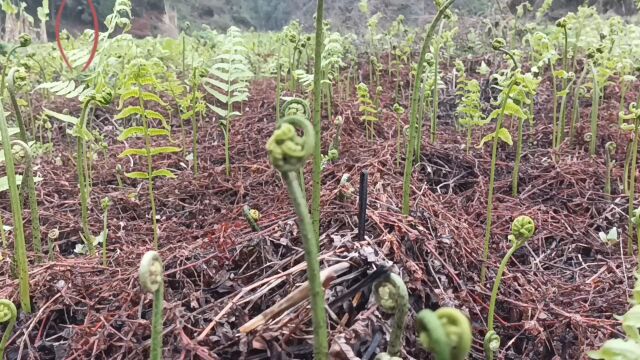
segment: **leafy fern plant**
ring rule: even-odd
[[[170,129],[165,127],[159,128],[153,126],[153,120],[165,122],[164,116],[160,113],[150,109],[150,105],[157,104],[164,105],[163,101],[152,91],[157,90],[159,84],[157,78],[157,74],[166,70],[159,61],[147,61],[140,58],[130,65],[131,70],[126,76],[125,89],[120,98],[120,113],[115,116],[115,120],[128,118],[135,116],[140,117],[141,125],[129,127],[123,130],[117,139],[123,142],[131,138],[138,137],[143,139],[144,143],[142,148],[127,148],[118,157],[139,156],[147,163],[143,171],[136,171],[124,174],[130,178],[148,181],[149,198],[151,206],[151,216],[153,227],[153,240],[154,248],[158,249],[158,230],[154,188],[154,179],[159,177],[168,178],[175,178],[173,172],[167,168],[155,169],[153,162],[153,158],[160,155],[174,153],[181,151],[180,147],[166,146],[156,146],[158,137],[170,136]],[[122,108],[125,101],[131,102],[127,107]]]
[[[378,120],[378,110],[375,105],[373,100],[371,98],[368,86],[364,83],[360,83],[357,87],[357,91],[359,107],[359,111],[361,112],[361,119],[365,125],[365,129],[366,139],[371,140],[375,138],[375,129],[374,125]]]
[[[202,79],[204,88],[216,99],[216,104],[207,104],[209,108],[221,117],[220,122],[224,135],[225,149],[225,167],[227,176],[231,176],[230,159],[230,149],[231,123],[234,118],[240,115],[240,112],[234,110],[234,106],[248,99],[249,93],[248,84],[247,80],[253,76],[249,66],[248,61],[244,54],[246,50],[242,43],[239,29],[232,27],[227,32],[225,44],[222,49],[222,53],[214,58],[215,64],[210,68],[209,73],[210,77]]]

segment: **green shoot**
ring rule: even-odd
[[[152,323],[151,326],[151,343],[150,360],[159,360],[163,359],[162,352],[163,312],[164,292],[164,268],[162,260],[157,252],[153,251],[148,251],[143,257],[140,264],[139,273],[139,281],[144,292],[153,293]]]
[[[532,219],[527,216],[519,216],[513,222],[511,226],[511,233],[509,236],[512,246],[504,257],[498,269],[492,290],[489,306],[488,325],[488,331],[485,337],[484,346],[486,360],[493,360],[494,353],[498,351],[500,344],[500,339],[496,333],[494,327],[494,321],[495,307],[499,288],[503,274],[513,254],[525,244],[528,240],[532,238],[535,232],[535,225]]]

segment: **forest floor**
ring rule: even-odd
[[[591,157],[582,136],[588,131],[589,106],[583,108],[576,142],[551,150],[551,93],[547,83],[538,95],[534,129],[527,125],[518,198],[511,197],[511,176],[515,149],[503,145],[498,162],[489,281],[479,286],[490,159],[490,148],[465,150],[465,135],[454,128],[454,96],[447,95],[442,100],[437,143],[433,146],[425,134],[421,162],[416,165],[412,186],[413,215],[405,220],[400,214],[403,163],[396,165],[396,123],[392,108],[393,81],[385,82],[382,120],[375,124],[377,139],[368,142],[355,98],[335,94],[335,114],[345,118],[339,159],[325,168],[322,177],[321,266],[349,261],[352,270],[335,280],[329,292],[332,359],[360,359],[374,341],[385,348],[388,320],[369,299],[369,290],[345,302],[330,302],[380,265],[389,265],[405,279],[411,296],[411,316],[421,309],[454,306],[469,314],[474,332],[472,359],[483,359],[482,341],[486,327],[490,290],[498,264],[510,245],[507,238],[512,220],[519,215],[529,215],[537,224],[536,236],[515,254],[505,274],[498,301],[496,329],[502,340],[501,356],[507,359],[580,359],[609,337],[621,336],[620,324],[613,316],[626,312],[636,259],[622,255],[622,245],[610,247],[600,241],[597,234],[614,226],[625,229],[627,200],[614,180],[614,195],[608,200],[604,194],[605,164],[602,156]],[[168,359],[311,359],[310,315],[307,306],[298,306],[248,335],[239,334],[238,328],[304,282],[303,251],[292,207],[278,172],[269,164],[265,145],[274,128],[274,81],[256,80],[242,115],[233,122],[231,148],[232,175],[225,176],[222,133],[211,117],[200,124],[199,138],[200,172],[196,177],[181,153],[161,158],[162,166],[176,170],[178,179],[157,181],[156,194],[160,228],[160,252],[165,264],[164,356]],[[81,231],[73,138],[64,136],[64,128],[57,125],[53,155],[41,157],[38,165],[41,217],[44,233],[57,227],[60,232],[53,261],[36,263],[33,252],[29,254],[33,315],[21,315],[7,351],[8,359],[142,359],[148,355],[150,325],[150,296],[142,294],[136,274],[142,254],[153,246],[147,185],[128,178],[120,189],[114,169],[119,162],[129,172],[134,164],[117,156],[126,146],[115,140],[116,127],[110,111],[97,110],[93,125],[107,136],[109,157],[99,156],[93,167],[91,222],[94,234],[102,230],[100,199],[108,196],[114,202],[109,212],[108,267],[102,267],[100,259],[73,254]],[[613,179],[621,179],[627,138],[616,129],[619,91],[610,87],[601,110],[599,150],[610,140],[619,143]],[[369,174],[369,200],[365,242],[356,241],[357,195],[347,201],[337,201],[341,176],[349,173],[357,191],[359,173],[365,169]],[[17,282],[11,275],[10,256],[0,262],[0,297],[17,300]],[[412,319],[405,340],[406,359],[428,357],[416,344]],[[244,204],[261,211],[260,233],[253,232],[242,217]],[[328,145],[336,132],[331,122],[323,121],[323,145]],[[10,219],[8,195],[4,193],[0,203],[5,223]],[[311,161],[306,166],[307,194],[310,190]],[[175,127],[174,139],[181,142],[179,127]],[[64,104],[46,106],[61,111]],[[506,122],[514,135],[516,124]]]

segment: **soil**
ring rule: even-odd
[[[599,156],[591,157],[582,136],[588,131],[589,103],[582,104],[577,140],[551,150],[551,90],[546,82],[537,99],[535,127],[526,126],[519,197],[511,197],[511,176],[515,149],[504,145],[499,153],[488,281],[479,285],[491,148],[464,150],[465,135],[454,128],[455,99],[450,88],[442,97],[437,143],[431,144],[426,134],[423,138],[421,162],[416,165],[412,183],[412,216],[404,218],[400,215],[403,163],[396,165],[396,120],[392,110],[393,81],[385,82],[382,118],[375,126],[377,138],[368,142],[354,96],[335,95],[335,114],[344,117],[340,159],[327,165],[322,174],[321,266],[348,261],[351,270],[334,281],[327,295],[330,302],[331,358],[360,359],[369,347],[384,350],[391,316],[381,313],[370,298],[370,287],[343,301],[331,301],[382,265],[403,276],[411,296],[411,308],[405,342],[406,359],[428,359],[428,355],[416,345],[412,318],[419,309],[455,306],[468,314],[474,327],[473,359],[484,359],[482,347],[491,286],[499,263],[509,247],[507,237],[512,220],[520,214],[534,218],[537,228],[535,237],[516,253],[505,273],[498,301],[495,329],[502,339],[500,359],[584,359],[586,351],[598,348],[606,339],[623,335],[615,316],[626,312],[635,264],[634,256],[626,256],[626,234],[621,244],[607,247],[597,236],[615,226],[625,230],[627,198],[619,188],[627,138],[617,128],[618,88],[609,87],[600,114]],[[298,287],[305,279],[304,267],[288,271],[303,262],[303,252],[293,209],[281,178],[268,161],[265,145],[274,128],[274,81],[255,80],[241,116],[232,122],[231,176],[225,176],[223,136],[216,120],[210,114],[200,125],[198,137],[200,173],[196,175],[181,153],[159,159],[155,166],[174,169],[178,179],[157,180],[156,195],[160,229],[160,250],[165,266],[164,359],[311,359],[311,325],[308,305],[299,305],[245,336],[237,329]],[[92,124],[106,136],[108,157],[100,153],[92,168],[91,223],[93,233],[100,233],[102,221],[100,199],[108,197],[114,202],[109,211],[108,267],[102,266],[100,258],[74,254],[81,230],[73,138],[67,138],[61,125],[55,128],[53,154],[39,157],[37,172],[42,179],[37,188],[44,234],[58,228],[54,260],[39,262],[29,248],[33,314],[21,315],[7,350],[8,359],[142,359],[149,356],[151,297],[141,291],[136,274],[142,254],[153,247],[147,184],[127,178],[120,189],[115,170],[117,163],[130,172],[140,164],[116,157],[126,146],[115,139],[114,109],[96,111]],[[357,196],[338,201],[341,175],[349,174],[357,191],[359,173],[365,169],[369,174],[368,216],[365,241],[357,241]],[[605,173],[602,149],[607,141],[618,142],[612,197],[603,194]],[[12,275],[10,255],[0,262],[0,297],[18,301],[17,282]],[[260,232],[254,233],[241,215],[244,204],[261,211]],[[331,121],[323,120],[323,153],[336,132]],[[7,193],[0,196],[0,212],[6,224],[12,221]],[[190,143],[190,125],[183,140],[176,124],[173,141]],[[306,168],[307,194],[311,187],[311,161]],[[46,106],[61,111],[65,104],[51,102]],[[25,208],[25,224],[29,224],[29,211]],[[475,133],[474,144],[485,134]],[[506,122],[513,134],[516,124]]]

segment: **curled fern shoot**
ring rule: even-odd
[[[2,338],[0,342],[0,359],[4,359],[4,352],[8,343],[8,342],[12,335],[17,319],[18,312],[14,304],[10,300],[4,299],[0,299],[0,323],[7,323],[7,325]]]
[[[319,247],[318,238],[312,223],[306,199],[301,190],[298,180],[297,172],[314,152],[315,136],[313,127],[309,121],[303,117],[297,115],[282,118],[275,131],[268,141],[266,146],[271,163],[281,174],[285,182],[298,219],[298,224],[303,241],[307,265],[308,277],[311,290],[310,296],[311,300],[314,340],[314,354],[316,359],[326,360],[328,356],[327,329],[324,300],[324,291],[320,279],[320,267],[318,257]],[[302,137],[297,134],[296,129],[300,129],[304,132]]]
[[[164,284],[164,279],[163,275],[164,271],[162,260],[158,253],[154,251],[148,251],[143,257],[140,264],[139,273],[139,280],[142,288],[145,292],[153,294],[152,322],[151,327],[151,343],[150,360],[162,360],[162,342],[163,320]]]
[[[296,115],[302,116],[310,120],[312,114],[309,105],[307,101],[302,99],[296,98],[290,98],[286,102],[282,104],[281,108],[281,112],[280,116],[283,117],[289,116]]]
[[[499,349],[499,337],[496,345],[496,336],[494,326],[495,309],[499,288],[503,274],[513,254],[525,244],[528,240],[532,238],[535,232],[535,223],[529,216],[518,216],[513,222],[511,226],[511,233],[508,238],[511,242],[512,246],[502,260],[498,269],[492,290],[489,306],[488,323],[488,332],[485,337],[485,352],[487,349],[487,345],[491,345],[485,355],[486,359],[492,360],[495,352]]]
[[[436,360],[464,360],[470,352],[472,340],[471,325],[467,317],[461,312],[454,308],[443,307],[434,311],[427,309],[421,311],[417,314],[416,321],[416,330],[418,334],[418,341],[423,348],[434,354]]]
[[[59,231],[57,228],[53,228],[55,229],[50,230],[47,235],[48,249],[48,256],[50,261],[53,260],[54,254],[54,246],[55,240],[56,242],[59,237]]]
[[[24,48],[29,46],[31,44],[32,40],[31,36],[24,33],[19,35],[18,39],[19,41],[18,45],[11,48],[7,54],[5,60],[4,65],[2,68],[2,72],[0,82],[0,97],[4,96],[5,87],[6,85],[5,80],[7,72],[8,65],[12,55],[20,48]]]
[[[254,209],[252,209],[248,206],[245,205],[243,208],[243,214],[246,220],[252,229],[252,230],[256,232],[260,232],[261,230],[257,222],[260,219],[261,215],[259,211]]]
[[[15,67],[9,70],[7,81],[7,87],[12,106],[14,110],[17,125],[20,131],[20,140],[26,142],[29,140],[23,119],[17,99],[16,93],[16,83],[22,81],[26,81],[26,74],[19,69]]]
[[[278,126],[281,122],[281,118],[289,116],[301,116],[305,118],[309,121],[311,121],[311,112],[307,101],[302,99],[296,98],[291,98],[285,102],[282,106],[282,113],[277,122]],[[304,165],[298,169],[298,178],[299,184],[303,193],[306,197],[305,183],[304,178]]]
[[[22,214],[22,209],[15,171],[15,167],[10,139],[5,113],[0,108],[0,136],[5,158],[5,163],[10,195],[11,210],[14,224],[14,251],[15,260],[19,281],[19,289],[21,308],[26,314],[31,313],[28,266]]]
[[[423,75],[425,67],[425,59],[438,24],[445,16],[450,18],[451,14],[448,9],[456,0],[449,0],[443,3],[437,2],[440,5],[437,13],[429,28],[421,49],[417,65],[414,87],[411,96],[410,118],[409,131],[409,140],[407,146],[406,156],[403,180],[403,189],[402,214],[406,216],[410,213],[410,191],[413,168],[414,151],[416,146],[418,114]]]
[[[31,218],[32,238],[34,249],[38,256],[42,255],[41,234],[41,229],[39,211],[36,194],[32,163],[32,155],[30,147],[22,141],[18,140],[14,140],[10,142],[14,147],[18,147],[20,156],[16,160],[22,160],[25,166],[24,173],[21,184],[25,186],[28,193]]]
[[[389,342],[387,348],[386,355],[392,357],[400,357],[403,343],[404,329],[409,308],[409,295],[405,284],[401,278],[397,274],[390,273],[385,279],[374,284],[374,294],[376,302],[383,311],[394,314],[394,318]]]

